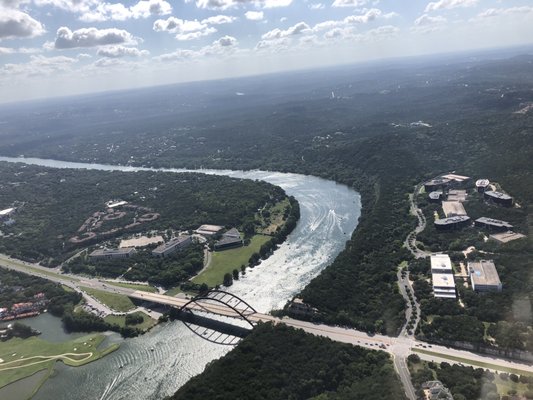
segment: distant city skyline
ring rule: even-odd
[[[341,64],[385,58],[533,44],[533,4],[528,0],[411,0],[402,2],[390,0],[187,0],[183,1],[159,0],[128,0],[120,2],[101,0],[0,0],[0,103],[5,102],[198,80],[204,80]]]

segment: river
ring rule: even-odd
[[[287,239],[272,256],[253,269],[248,269],[246,275],[232,284],[230,291],[248,302],[258,311],[267,312],[274,308],[280,308],[332,262],[342,249],[356,227],[361,211],[360,197],[358,193],[344,185],[312,176],[288,173],[256,171],[157,169],[168,173],[197,172],[247,179],[262,180],[279,186],[299,201],[301,216],[297,226]],[[56,372],[42,387],[34,398],[40,400],[61,399],[158,399],[171,394],[192,377],[202,372],[206,364],[228,352],[231,348],[210,343],[194,335],[180,322],[168,322],[160,325],[141,337],[123,341],[119,350],[94,363],[78,368],[69,368],[58,364]],[[58,168],[131,171],[151,170],[147,168],[78,163],[30,158],[0,157],[0,161],[15,162]]]

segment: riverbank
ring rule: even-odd
[[[68,366],[75,367],[82,366],[97,360],[117,350],[120,345],[116,343],[110,345],[103,349],[99,349],[107,337],[102,334],[91,334],[60,343],[54,343],[35,337],[25,339],[15,338],[0,343],[0,395],[1,399],[8,398],[13,391],[9,386],[18,381],[33,377],[23,386],[32,386],[25,389],[31,391],[30,396],[43,384],[53,371],[55,363],[59,361]]]
[[[253,305],[258,311],[263,312],[281,308],[336,258],[342,250],[357,225],[361,211],[361,198],[359,194],[347,186],[312,176],[298,174],[263,171],[202,170],[197,172],[225,175],[242,179],[263,180],[280,187],[297,200],[300,207],[300,219],[295,228],[273,254],[259,265],[249,271],[231,286],[231,292]],[[83,374],[72,368],[58,368],[59,374],[45,383],[35,396],[34,400],[71,399],[71,388],[76,385],[79,394],[85,398],[99,398],[103,395],[110,399],[127,398],[158,399],[172,394],[192,376],[199,374],[209,362],[224,355],[229,349],[209,343],[193,334],[180,321],[159,324],[142,337],[125,340],[119,350],[97,362],[83,367]],[[128,167],[96,165],[45,160],[47,166],[59,168],[82,168],[133,171],[137,169]],[[38,163],[44,160],[12,159],[0,158],[4,161]],[[185,172],[178,169],[166,169],[168,173]]]

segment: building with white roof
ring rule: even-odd
[[[447,254],[432,254],[430,258],[431,264],[432,284],[434,297],[441,298],[449,298],[456,299],[456,294],[455,284],[451,260]]]
[[[472,288],[475,292],[495,291],[500,292],[502,289],[502,285],[494,263],[492,260],[480,260],[480,261],[468,263],[468,272],[471,280]]]

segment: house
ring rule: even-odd
[[[447,388],[439,381],[426,381],[421,386],[424,392],[426,400],[453,400],[453,397],[448,388]]]
[[[162,244],[156,248],[152,251],[152,255],[159,257],[163,257],[168,256],[174,253],[179,250],[184,249],[192,243],[192,239],[190,235],[183,235],[174,238],[167,242]]]
[[[89,258],[94,259],[123,259],[131,257],[132,255],[136,254],[135,248],[121,248],[117,249],[100,249],[94,250],[90,255],[89,253]]]

